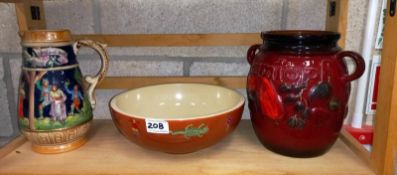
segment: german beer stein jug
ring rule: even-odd
[[[104,45],[90,40],[81,40],[76,42],[72,42],[71,34],[69,30],[35,30],[31,31],[21,32],[23,62],[22,60],[22,70],[18,92],[19,96],[18,101],[18,109],[19,125],[22,132],[32,144],[32,149],[37,152],[42,153],[59,153],[72,150],[81,146],[86,142],[86,134],[89,129],[91,121],[93,117],[92,110],[95,106],[94,90],[96,85],[102,81],[108,68],[108,56]],[[102,63],[100,71],[97,75],[83,77],[76,59],[76,54],[81,46],[91,47],[99,53]]]
[[[340,35],[334,32],[320,31],[272,31],[262,33],[263,44],[252,45],[249,49],[247,55],[248,62],[251,66],[247,80],[247,92],[251,119],[256,135],[264,146],[270,150],[284,155],[296,157],[311,157],[323,154],[334,144],[340,132],[344,119],[347,114],[347,105],[350,92],[350,82],[358,78],[364,73],[365,63],[359,54],[348,51],[342,51],[337,44]],[[352,59],[356,66],[354,72],[349,75],[345,61],[347,57]]]

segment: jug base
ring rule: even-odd
[[[23,135],[31,142],[33,151],[40,153],[47,154],[52,154],[65,152],[73,150],[83,145],[87,140],[86,134],[88,131],[92,122],[90,121],[75,127],[58,130],[46,131],[38,132],[36,131],[22,130]]]
[[[68,143],[57,145],[39,145],[32,143],[32,150],[38,153],[45,154],[53,154],[67,152],[78,148],[85,144],[87,140],[85,137],[83,137]]]

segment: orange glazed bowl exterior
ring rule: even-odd
[[[163,84],[138,88],[124,92],[112,98],[109,105],[113,121],[120,132],[127,138],[133,142],[143,147],[168,153],[173,153],[177,154],[193,152],[210,146],[216,143],[225,137],[235,129],[241,118],[245,101],[243,96],[235,91],[230,89],[218,86],[201,84]]]

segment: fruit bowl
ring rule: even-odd
[[[146,148],[164,152],[177,154],[193,152],[210,146],[218,142],[234,130],[240,121],[244,107],[245,100],[243,96],[234,90],[214,85],[198,84],[167,84],[148,86],[130,90],[119,94],[112,98],[109,105],[113,121],[120,132],[128,139],[140,146]]]

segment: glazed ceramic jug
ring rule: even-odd
[[[256,135],[265,147],[273,151],[284,155],[298,157],[311,157],[323,154],[331,147],[336,140],[340,131],[347,112],[347,106],[350,90],[350,82],[360,77],[365,69],[365,63],[359,54],[348,51],[342,51],[336,44],[340,36],[338,33],[322,31],[272,31],[260,34],[264,41],[262,45],[258,44],[250,47],[247,54],[248,61],[251,66],[247,82],[247,90],[251,119]],[[351,58],[356,66],[352,74],[348,73],[345,57]]]
[[[86,140],[85,136],[89,128],[93,116],[92,110],[95,106],[94,88],[103,79],[108,68],[108,56],[104,45],[90,40],[81,40],[76,42],[72,42],[71,34],[69,30],[35,30],[21,33],[23,58],[22,65],[22,70],[19,87],[18,110],[19,123],[22,133],[31,141],[33,150],[40,153],[58,153],[72,150],[79,147],[84,144]],[[102,63],[99,73],[95,76],[89,76],[83,77],[76,59],[76,54],[81,46],[91,47],[99,53]]]

